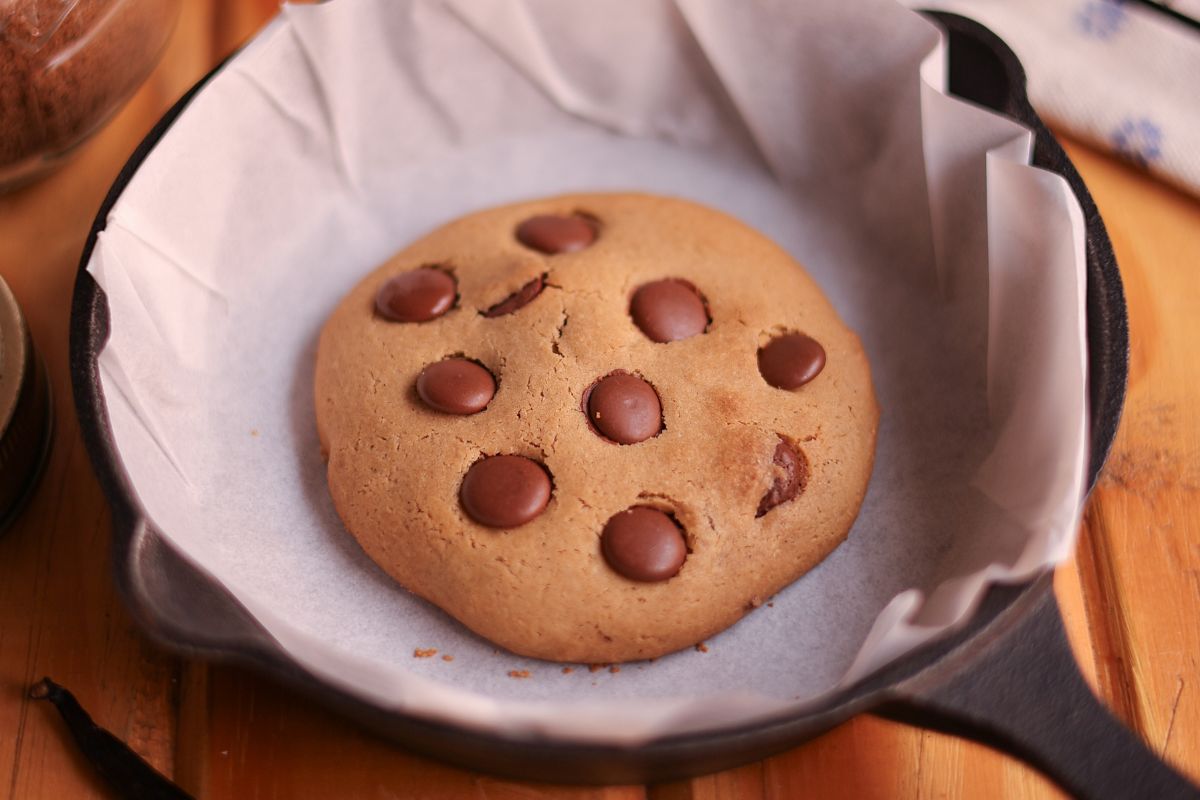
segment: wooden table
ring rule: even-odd
[[[47,471],[27,513],[0,542],[0,799],[106,797],[104,788],[72,746],[51,707],[24,699],[28,686],[46,674],[72,689],[96,718],[187,789],[202,798],[457,798],[722,798],[1041,798],[1060,795],[1045,779],[1014,761],[970,743],[864,716],[783,755],[730,771],[672,784],[607,788],[572,788],[510,782],[447,767],[395,748],[305,699],[240,669],[184,661],[158,649],[136,630],[115,592],[109,567],[110,517],[79,437],[68,374],[68,312],[78,259],[95,210],[123,162],[162,111],[274,12],[273,0],[190,0],[162,64],[125,109],[63,169],[42,182],[0,199],[0,271],[21,302],[50,371],[56,402],[56,439]],[[1059,570],[1056,587],[1083,670],[1112,709],[1168,760],[1200,781],[1200,356],[1200,203],[1069,139],[1066,147],[1086,180],[1109,227],[1128,293],[1133,347],[1128,403],[1114,449],[1086,512],[1077,558]]]

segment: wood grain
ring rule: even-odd
[[[0,798],[105,797],[48,708],[23,698],[28,685],[45,673],[71,688],[98,719],[201,798],[247,797],[514,798],[729,800],[736,798],[1042,798],[1062,796],[1045,779],[1010,759],[971,743],[869,717],[859,718],[785,754],[726,772],[650,787],[578,788],[504,781],[442,765],[402,751],[289,691],[239,669],[181,662],[153,648],[133,627],[108,577],[110,522],[80,443],[67,380],[67,315],[76,262],[95,210],[126,156],[171,102],[275,12],[274,0],[188,0],[164,61],[128,106],[64,168],[42,182],[0,199],[0,270],[21,302],[52,374],[58,431],[47,473],[26,515],[0,542]],[[1195,494],[1200,486],[1200,362],[1190,350],[1200,333],[1200,203],[1085,147],[1068,142],[1068,149],[1094,193],[1114,241],[1129,299],[1134,347],[1129,402],[1109,466],[1089,505],[1077,559],[1059,570],[1055,586],[1082,670],[1113,708],[1173,763],[1200,779],[1200,505]]]
[[[1132,347],[1130,386],[1123,420],[1112,452],[1088,511],[1081,558],[1083,583],[1092,629],[1097,632],[1097,669],[1102,687],[1120,714],[1138,730],[1153,749],[1200,782],[1200,399],[1200,361],[1194,349],[1200,340],[1200,203],[1078,144],[1068,143],[1068,152],[1087,180],[1112,237],[1128,298]]]
[[[120,604],[108,573],[110,532],[107,508],[92,475],[77,431],[67,370],[67,320],[75,270],[92,217],[120,166],[164,104],[171,87],[158,71],[118,116],[59,172],[15,194],[0,197],[0,268],[26,313],[36,343],[48,365],[56,409],[56,437],[46,472],[27,512],[0,542],[0,742],[0,797],[101,797],[99,786],[74,750],[63,746],[62,729],[48,705],[27,702],[23,692],[35,680],[46,674],[72,689],[88,709],[164,771],[172,769],[174,659],[150,647],[135,630]]]
[[[509,800],[555,797],[567,800],[635,800],[645,797],[644,787],[569,787],[508,781],[458,769],[403,751],[279,686],[236,668],[213,668],[209,673],[207,747],[192,755],[203,759],[206,785],[198,788],[202,797],[325,798],[418,798],[436,800],[467,797]]]
[[[82,798],[107,796],[76,750],[66,743],[62,726],[48,704],[28,702],[24,694],[32,682],[47,674],[71,689],[92,714],[166,773],[174,772],[178,660],[153,647],[135,628],[117,596],[109,571],[110,524],[107,506],[94,479],[78,433],[67,368],[69,306],[80,254],[94,215],[122,164],[161,114],[207,70],[224,45],[208,35],[214,3],[195,1],[181,4],[181,19],[159,66],[125,107],[56,173],[17,192],[0,196],[0,271],[24,310],[37,346],[47,364],[55,402],[55,440],[44,476],[23,517],[0,540],[0,798]]]

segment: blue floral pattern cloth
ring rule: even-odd
[[[1075,15],[1075,23],[1078,30],[1084,35],[1103,40],[1107,40],[1115,36],[1128,21],[1129,17],[1122,3],[1105,0],[1089,0],[1081,5]]]
[[[1200,30],[1142,3],[1113,0],[901,0],[911,6],[945,9],[976,19],[1002,37],[1022,61],[1026,71],[1030,101],[1051,126],[1103,148],[1193,194],[1200,195]],[[1200,0],[1165,0],[1161,3],[1184,15],[1200,13]]]
[[[1141,167],[1145,168],[1161,158],[1162,129],[1149,118],[1125,118],[1112,134],[1112,145],[1118,154]]]

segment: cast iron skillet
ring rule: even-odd
[[[953,636],[925,648],[835,696],[817,709],[744,727],[664,739],[634,749],[542,740],[513,740],[377,708],[326,683],[295,665],[231,595],[177,555],[152,527],[138,506],[113,442],[95,361],[109,334],[106,296],[84,269],[111,207],[144,159],[208,78],[185,95],[155,126],[124,167],[99,212],[84,252],[74,294],[71,324],[71,372],[82,433],[101,484],[113,507],[115,577],[134,618],[158,641],[185,655],[250,665],[302,689],[409,748],[463,766],[511,777],[571,783],[644,783],[721,770],[783,751],[864,711],[974,739],[1025,760],[1080,797],[1200,797],[1200,793],[1157,758],[1103,708],[1081,678],[1066,640],[1049,573],[1026,584],[992,588],[969,624]],[[1126,389],[1128,349],[1127,319],[1120,277],[1104,226],[1078,173],[1027,102],[1022,66],[1003,42],[981,25],[954,14],[930,13],[949,32],[950,86],[952,93],[1014,117],[1036,131],[1034,164],[1063,175],[1080,201],[1087,224],[1087,329],[1090,358],[1090,484],[1094,482],[1115,434]]]

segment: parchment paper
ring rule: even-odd
[[[117,450],[148,516],[181,553],[229,589],[303,667],[378,704],[503,733],[635,744],[656,736],[744,722],[788,711],[871,671],[964,619],[989,581],[1019,580],[1063,559],[1072,547],[1083,489],[1086,428],[1083,221],[1064,180],[1027,166],[1031,135],[1010,121],[946,96],[942,39],[930,22],[884,0],[738,3],[731,0],[440,0],[338,0],[321,6],[289,7],[201,92],[150,155],[113,209],[88,267],[108,295],[112,334],[99,362]],[[639,190],[684,196],[722,209],[765,231],[805,263],[867,347],[883,412],[876,466],[864,508],[848,540],[823,564],[706,647],[608,672],[529,661],[499,651],[395,585],[363,555],[331,509],[314,427],[311,388],[315,336],[342,294],[394,251],[445,220],[482,207],[563,191]]]

